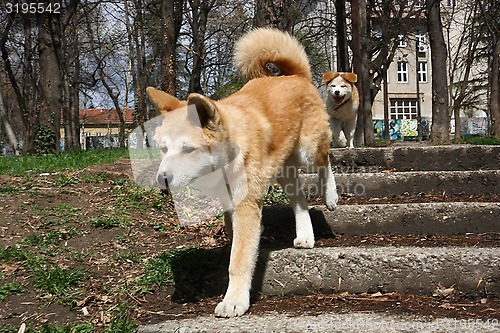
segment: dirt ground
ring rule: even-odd
[[[82,171],[66,174],[48,174],[23,177],[0,176],[0,251],[4,252],[0,259],[0,285],[13,282],[21,286],[24,292],[13,292],[0,302],[0,322],[17,327],[23,322],[39,325],[46,322],[71,323],[91,322],[95,327],[106,327],[122,304],[126,304],[126,314],[136,323],[153,323],[172,318],[180,318],[212,313],[215,306],[221,299],[227,285],[227,268],[230,243],[226,236],[221,222],[216,218],[201,225],[180,227],[175,216],[173,204],[168,198],[156,191],[148,191],[134,187],[129,180],[130,166],[126,159],[113,164],[95,166]],[[377,311],[463,318],[500,318],[500,300],[487,297],[472,299],[449,285],[447,291],[433,296],[419,296],[394,293],[384,294],[319,294],[291,297],[276,297],[254,294],[250,313],[274,311],[302,314],[309,313],[359,311]],[[452,236],[407,236],[383,234],[352,237],[341,235],[320,235],[316,246],[372,245],[465,246],[500,246],[500,234],[490,233]],[[9,258],[7,253],[19,253],[22,249],[44,264],[36,267],[68,269],[77,269],[83,273],[83,278],[60,294],[37,285],[35,262],[19,255]],[[422,202],[443,201],[483,201],[500,202],[500,196],[474,197],[419,196],[368,199],[341,196],[339,204]],[[151,261],[169,251],[183,253],[182,260],[172,272],[173,281],[162,283],[144,282],[144,277]],[[262,236],[262,247],[283,248],[291,246],[294,231],[266,228]],[[181,251],[195,247],[195,252]],[[190,266],[185,263],[191,260],[194,264]]]

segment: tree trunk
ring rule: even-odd
[[[61,54],[60,50],[61,46],[60,25],[60,15],[52,15],[44,14],[39,16],[38,20],[39,34],[39,55],[40,77],[40,86],[41,94],[38,106],[38,117],[35,118],[35,135],[33,152],[39,154],[54,153],[60,153],[60,134],[61,112],[63,105],[63,100],[62,75],[58,55]]]
[[[361,43],[362,29],[366,24],[366,22],[362,22],[360,15],[360,10],[359,6],[360,0],[352,0],[351,3],[352,29],[352,42],[353,64],[353,71],[358,74],[358,80],[356,83],[359,93],[360,99],[355,135],[355,145],[360,146],[364,145],[364,133],[363,129],[364,125],[363,116],[363,104],[364,100],[361,98],[364,94],[362,81],[363,83],[362,70],[363,64],[361,56]]]
[[[133,33],[136,55],[136,62],[137,66],[135,82],[136,88],[136,108],[138,123],[142,126],[149,118],[146,109],[146,100],[145,96],[146,82],[146,76],[145,72],[146,66],[144,25],[142,0],[134,0],[136,11]]]
[[[161,64],[161,88],[172,95],[176,95],[176,48],[182,22],[182,13],[184,1],[174,0],[161,1],[162,23]]]
[[[76,13],[76,9],[78,5],[78,1],[71,1],[70,8],[66,7],[66,12],[64,17],[65,21],[65,29],[60,33],[68,37],[62,39],[62,49],[66,51],[66,57],[61,56],[63,73],[64,105],[64,139],[66,151],[75,151],[81,149],[80,142],[79,102],[79,93],[78,89],[79,85],[80,69],[79,55],[78,22],[79,17]],[[73,68],[71,65],[73,62]]]
[[[346,15],[345,0],[335,0],[336,12],[337,38],[337,43],[338,47],[337,52],[337,72],[347,72],[351,71],[349,60],[348,49],[347,44],[346,21]]]
[[[490,102],[489,100],[490,107],[490,111],[491,125],[490,129],[491,135],[499,139],[500,139],[500,38],[497,36],[494,40],[492,63],[491,83]]]
[[[301,15],[300,11],[296,11],[294,4],[295,0],[255,0],[255,9],[254,26],[259,27],[272,26],[285,31],[290,31],[293,27]]]
[[[212,1],[201,0],[190,0],[190,4],[192,13],[192,26],[193,48],[193,66],[190,78],[189,87],[189,92],[193,92],[203,94],[203,90],[201,84],[201,78],[205,54],[205,37],[208,15],[212,7]]]
[[[25,148],[27,151],[31,151],[32,143],[32,122],[30,121],[31,113],[28,107],[31,98],[35,94],[30,94],[29,97],[24,94],[21,86],[19,85],[11,63],[6,45],[9,33],[12,26],[13,20],[9,19],[7,23],[0,42],[0,50],[1,52],[5,70],[13,89],[20,112],[21,119],[25,130]],[[31,23],[28,19],[23,21],[25,37],[25,48],[31,50],[31,40],[32,36],[31,31]],[[27,66],[31,58],[31,53],[25,53],[25,70],[24,75],[26,75],[31,67]],[[33,92],[33,85],[31,85],[27,91]]]
[[[13,147],[15,155],[19,155],[19,148],[18,141],[13,130],[12,130],[5,106],[3,100],[3,95],[1,87],[0,88],[0,118],[1,120],[4,125],[7,136],[8,139],[11,146]]]
[[[450,122],[448,94],[448,87],[446,65],[447,50],[443,34],[440,9],[441,0],[426,0],[427,27],[430,41],[432,69],[432,125],[430,138],[432,143],[444,143],[449,142],[449,130]]]
[[[120,126],[119,129],[119,140],[120,148],[125,148],[125,120],[122,109],[121,110],[118,98],[120,93],[115,93],[109,83],[105,78],[105,73],[101,67],[101,81],[113,103],[116,112],[118,117]]]
[[[373,124],[372,103],[372,95],[371,97],[373,79],[369,69],[370,58],[368,50],[369,38],[367,32],[371,30],[368,26],[369,22],[367,14],[367,5],[365,0],[360,1],[360,12],[362,23],[361,49],[362,71],[362,82],[364,94],[360,96],[363,100],[362,106],[363,118],[363,126],[364,144],[367,146],[374,146],[375,144]]]

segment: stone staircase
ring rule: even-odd
[[[262,245],[253,288],[267,295],[285,296],[337,292],[359,293],[394,292],[422,295],[431,295],[438,289],[451,287],[473,297],[500,297],[500,289],[500,199],[500,147],[459,145],[447,146],[431,146],[415,144],[410,146],[375,148],[339,149],[332,151],[332,164],[336,172],[336,179],[339,191],[348,197],[361,196],[362,204],[343,204],[331,213],[322,206],[313,206],[310,211],[318,240],[326,233],[352,237],[395,235],[427,238],[432,235],[455,238],[453,245],[439,246],[428,246],[396,244],[386,245],[365,245],[324,247],[320,246],[313,249],[294,249],[291,245],[278,248],[266,248],[266,242]],[[246,315],[242,317],[223,321],[209,317],[195,319],[192,325],[189,320],[164,323],[156,327],[141,327],[140,332],[156,332],[181,328],[182,332],[202,330],[208,332],[240,332],[235,327],[244,322],[248,332],[259,332],[250,327],[268,327],[267,332],[275,332],[269,328],[270,319],[263,316]],[[293,229],[293,215],[289,206],[264,207],[263,220],[265,228],[287,225]],[[491,236],[492,242],[471,245],[456,243],[462,238],[476,235]],[[411,203],[376,203],[381,198],[413,198]],[[371,332],[431,332],[431,330],[393,330],[386,327],[379,330],[367,330]],[[350,320],[359,314],[328,314],[330,322],[344,316]],[[387,317],[387,323],[402,321],[415,322],[416,318]],[[310,324],[303,325],[285,332],[309,332]],[[318,330],[318,332],[352,332],[346,329],[331,330]],[[315,177],[309,176],[306,184],[315,184]],[[497,321],[491,328],[488,332],[500,329]],[[318,318],[314,317],[306,323],[317,323]],[[442,199],[428,200],[429,196],[436,196]],[[372,317],[363,320],[383,320]],[[291,321],[280,317],[285,324]],[[488,200],[477,200],[486,196]],[[200,326],[203,321],[207,326]]]
[[[371,204],[341,205],[332,213],[321,206],[312,207],[310,212],[317,230],[330,228],[334,233],[349,236],[358,236],[374,234],[419,235],[423,237],[431,235],[457,236],[500,233],[500,202],[494,198],[500,198],[500,146],[421,146],[378,148],[341,149],[332,151],[332,164],[337,171],[336,178],[339,191],[354,196],[361,196],[368,201],[382,197],[419,198],[437,194],[447,202],[419,202],[392,204]],[[457,245],[433,247],[425,246],[364,246],[319,248],[308,250],[285,249],[266,252],[267,263],[261,267],[263,275],[262,292],[274,295],[284,295],[316,291],[361,293],[366,292],[394,292],[430,295],[437,289],[452,286],[471,296],[500,296],[500,242],[496,242],[499,247],[478,245],[471,247]],[[288,207],[268,207],[264,213],[264,223],[278,224],[293,220],[293,214]],[[473,199],[478,196],[485,196],[496,202],[478,202]],[[316,177],[309,177],[308,184],[314,184]]]

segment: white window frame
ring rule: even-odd
[[[419,83],[428,83],[428,65],[427,61],[420,61],[418,64],[418,71]]]
[[[390,99],[390,119],[417,119],[417,99]]]
[[[408,70],[408,62],[406,61],[398,61],[397,65],[398,67],[397,75],[398,79],[398,83],[406,83],[410,82],[408,80],[409,75]]]
[[[416,34],[417,46],[421,46],[421,45],[425,46],[427,45],[427,41],[426,34],[422,32],[420,32]]]
[[[402,48],[407,47],[407,42],[404,35],[402,34],[398,34],[398,47]]]

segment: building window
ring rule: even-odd
[[[422,47],[426,47],[427,44],[426,39],[426,34],[421,32],[420,32],[416,34],[417,45],[419,48]]]
[[[398,64],[398,73],[397,71],[398,77],[398,83],[408,83],[408,62],[403,61],[399,61]]]
[[[427,62],[419,62],[419,67],[418,71],[419,83],[427,83],[428,81],[427,66]]]
[[[399,34],[398,37],[398,47],[403,48],[403,47],[407,47],[407,43],[405,39],[403,34]]]
[[[390,115],[391,119],[417,119],[417,99],[391,99]]]

